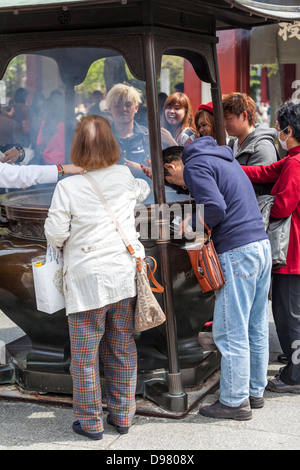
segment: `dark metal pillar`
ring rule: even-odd
[[[164,230],[164,226],[168,229],[169,220],[160,219],[159,223],[159,238],[157,242],[159,248],[162,280],[165,289],[163,294],[164,308],[167,317],[166,326],[169,367],[168,380],[168,386],[161,382],[157,382],[153,381],[146,384],[145,395],[165,408],[175,411],[181,412],[187,410],[187,395],[183,390],[181,373],[179,364],[178,351],[177,332],[173,298],[172,278],[171,273],[169,250],[170,239],[165,238],[165,234],[169,233],[169,230]],[[150,33],[144,36],[144,56],[146,76],[146,85],[150,142],[153,180],[153,190],[156,204],[162,205],[166,203],[165,194],[165,186],[161,153],[161,139],[158,100],[157,79],[155,43],[153,35]]]
[[[211,91],[213,104],[214,114],[214,121],[216,132],[216,139],[219,145],[226,145],[226,137],[224,123],[224,116],[222,102],[222,98],[220,81],[217,52],[215,44],[212,44],[213,50],[215,69],[216,82],[211,84]]]
[[[70,81],[65,82],[65,163],[70,163],[70,152],[73,136],[75,124],[75,95],[74,84]]]

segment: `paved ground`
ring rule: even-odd
[[[112,427],[105,424],[105,433],[102,441],[93,441],[75,434],[71,428],[74,417],[71,407],[59,407],[22,402],[18,400],[0,400],[0,450],[101,450],[106,451],[99,455],[101,460],[111,464],[110,458],[124,458],[114,464],[123,464],[128,463],[134,466],[142,466],[143,459],[152,464],[159,462],[157,455],[161,450],[163,455],[168,451],[179,451],[183,454],[195,455],[192,460],[195,464],[201,450],[300,450],[300,395],[287,394],[281,395],[265,392],[266,403],[263,409],[253,411],[253,419],[245,422],[214,420],[200,416],[198,412],[200,404],[188,414],[186,418],[178,420],[154,417],[136,416],[129,433],[121,437]],[[8,343],[23,334],[0,310],[0,340]],[[275,361],[280,349],[271,316],[270,319],[270,340],[271,350],[269,376],[273,377],[281,365]],[[211,403],[219,397],[217,392],[207,396],[204,401]],[[136,458],[141,455],[141,461],[125,461],[125,457]],[[137,451],[147,451],[154,455],[151,462],[149,454],[141,454]]]

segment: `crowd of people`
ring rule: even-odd
[[[244,93],[232,93],[223,97],[224,122],[227,135],[227,146],[219,146],[216,140],[213,103],[200,104],[194,117],[190,100],[185,93],[177,91],[164,99],[161,117],[162,156],[166,183],[187,190],[196,203],[204,206],[204,220],[210,228],[226,281],[224,288],[216,292],[213,325],[213,338],[221,354],[220,398],[217,402],[200,408],[200,413],[211,418],[245,420],[252,418],[252,409],[264,407],[264,388],[279,393],[298,393],[300,389],[300,364],[296,354],[300,339],[300,192],[300,103],[288,102],[279,108],[276,129],[272,129],[264,122],[257,123],[255,102]],[[56,186],[45,227],[47,241],[64,252],[64,287],[71,342],[71,370],[74,386],[74,431],[92,439],[103,439],[103,419],[98,354],[99,349],[105,367],[108,421],[121,435],[128,432],[135,410],[134,394],[136,377],[137,359],[133,333],[133,322],[136,291],[135,280],[135,265],[108,214],[82,173],[90,172],[125,230],[132,245],[139,256],[144,257],[143,247],[138,240],[134,225],[134,207],[149,195],[152,173],[148,129],[137,121],[142,92],[127,84],[115,84],[106,96],[106,110],[101,109],[99,95],[92,111],[81,119],[76,126],[70,157],[73,164],[66,166],[58,147],[49,137],[62,142],[64,130],[57,108],[56,122],[48,125],[46,118],[32,129],[45,162],[55,164],[42,167],[35,165],[19,167],[8,165],[21,154],[18,149],[13,157],[6,150],[0,168],[0,187],[21,187],[49,180],[56,181],[61,172],[78,174],[71,179],[63,179]],[[267,194],[275,196],[271,216],[276,220],[292,215],[289,244],[286,265],[272,272],[271,249],[257,201],[257,196]],[[268,336],[269,310],[269,290],[273,278],[272,308],[276,327],[283,353],[279,359],[285,364],[277,377],[267,381],[269,353]],[[275,143],[276,137],[288,156],[280,159]],[[49,147],[57,151],[55,162],[49,159]],[[37,118],[42,97],[38,97],[34,112]],[[30,172],[36,172],[32,180],[28,177]]]

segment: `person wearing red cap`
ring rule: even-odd
[[[198,108],[198,110],[195,116],[195,123],[198,137],[203,137],[212,136],[216,140],[216,134],[214,125],[213,110],[213,106],[212,102],[205,104],[201,104]]]
[[[213,106],[212,102],[210,102],[206,104],[200,104],[198,108],[198,110],[202,110],[202,109],[211,113],[212,115],[213,113]]]

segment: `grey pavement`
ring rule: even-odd
[[[24,402],[17,399],[0,399],[0,450],[104,450],[102,458],[112,455],[120,457],[124,455],[138,455],[138,451],[147,451],[152,454],[169,451],[179,451],[191,455],[203,450],[300,450],[300,395],[288,394],[279,395],[269,392],[265,394],[266,401],[263,409],[253,410],[253,418],[249,421],[240,422],[228,420],[215,420],[198,415],[198,411],[202,403],[213,403],[218,397],[218,390],[210,394],[182,419],[175,419],[136,415],[132,427],[127,435],[120,436],[115,429],[105,423],[104,436],[101,441],[92,441],[73,432],[71,427],[74,420],[72,408],[65,406],[56,406]],[[276,361],[277,355],[281,352],[271,315],[270,316],[270,360],[268,376],[272,378],[281,366]],[[7,343],[23,335],[23,332],[0,311],[0,340]]]

